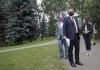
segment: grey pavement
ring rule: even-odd
[[[100,70],[100,46],[99,42],[96,46],[92,46],[92,52],[91,50],[92,55],[91,56],[87,56],[86,53],[86,51],[84,41],[82,37],[81,40],[80,45],[81,43],[80,48],[80,61],[85,65],[81,66],[77,65],[77,67],[75,68],[71,67],[68,60],[63,59],[61,60],[66,66],[67,70]]]
[[[53,40],[55,41],[51,41],[46,43],[40,44],[29,46],[28,46],[17,48],[12,49],[2,50],[0,52],[1,53],[12,51],[24,49],[30,48],[43,46],[55,44],[57,43],[57,40]]]

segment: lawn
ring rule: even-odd
[[[0,70],[65,70],[65,67],[63,63],[62,64],[59,58],[58,58],[59,56],[58,49],[57,45],[49,45],[51,46],[46,46],[34,48],[25,49],[21,50],[14,51],[2,53],[0,53]]]
[[[26,40],[24,41],[22,45],[16,45],[8,46],[4,46],[0,47],[0,50],[3,50],[16,48],[28,46],[30,46],[43,43],[48,42],[54,40],[56,40],[56,37],[47,37],[49,38],[44,38],[43,42],[40,38],[36,40],[31,43],[30,41]]]
[[[100,43],[100,40],[95,40],[99,43]]]

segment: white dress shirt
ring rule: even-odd
[[[87,27],[87,25],[85,25],[85,32],[87,33],[88,32]]]
[[[59,25],[62,30],[63,27],[63,22],[60,21]]]

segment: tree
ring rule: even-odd
[[[41,40],[43,40],[43,39],[46,35],[47,29],[47,25],[44,14],[42,20],[42,22],[40,24],[40,28],[41,36]]]
[[[60,12],[65,11],[67,8],[67,4],[66,6],[67,0],[43,0],[41,5],[43,10],[44,10],[44,13],[49,15],[51,17],[57,17],[58,16]]]
[[[37,26],[37,9],[36,2],[35,0],[33,5],[31,1],[32,0],[13,0],[11,6],[10,11],[12,14],[12,16],[10,16],[9,22],[6,26],[6,43],[14,44],[12,43],[18,44],[22,44],[23,40],[23,38],[29,37],[32,41],[32,38],[36,38],[37,28],[38,24]]]
[[[99,24],[100,20],[100,15],[99,17],[100,13],[100,0],[70,0],[68,1],[69,5],[71,5],[73,7],[79,12],[80,16],[84,17],[82,18],[87,18],[92,22],[96,24],[96,28],[98,31],[99,33],[100,31],[100,22]]]
[[[56,29],[55,23],[58,21],[56,19],[52,18],[50,18],[48,30],[48,36],[52,37],[56,35],[56,31],[55,33]]]
[[[67,0],[43,0],[41,5],[44,12],[46,14],[49,16],[49,24],[47,25],[49,25],[48,29],[49,27],[48,31],[50,31],[49,34],[49,36],[51,36],[55,35],[55,31],[54,33],[55,29],[54,23],[56,22],[55,19],[56,21],[58,17],[60,12],[62,12],[66,10],[67,8],[67,4],[66,6]]]
[[[7,21],[7,9],[5,4],[4,1],[0,0],[0,45],[4,45],[5,39],[5,24]]]
[[[83,19],[85,14],[83,13],[86,11],[85,4],[86,6],[86,1],[89,1],[87,0],[68,0],[67,2],[69,6],[73,7],[76,12],[78,13],[82,20],[83,23]]]
[[[96,1],[92,0],[91,0],[89,5],[87,6],[88,12],[87,13],[88,17],[92,22],[96,24],[96,28],[98,31],[99,33],[100,31],[100,15],[99,17],[100,13],[100,0],[94,0]]]

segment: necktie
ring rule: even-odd
[[[72,17],[71,19],[73,23],[74,27],[75,33],[78,33],[77,26],[77,25],[74,18]]]

